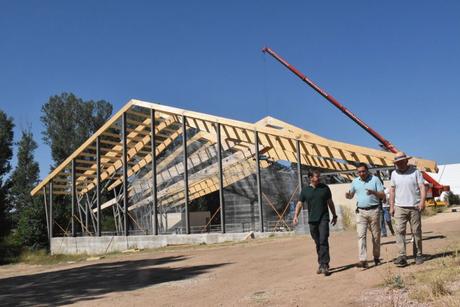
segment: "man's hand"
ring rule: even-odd
[[[295,227],[298,223],[298,217],[296,216],[295,215],[292,222]]]
[[[335,226],[337,222],[337,215],[336,215],[334,216],[333,217],[331,223],[334,227]]]
[[[390,214],[393,218],[394,217],[395,211],[394,207],[390,207]]]
[[[420,203],[417,207],[420,212],[424,210],[425,208],[425,203]]]
[[[347,192],[346,191],[345,196],[347,199],[352,199],[353,198],[353,194],[351,192]]]
[[[376,195],[376,191],[368,189],[366,189],[367,193],[367,195]]]

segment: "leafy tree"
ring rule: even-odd
[[[91,100],[85,101],[71,93],[63,93],[49,98],[48,102],[43,105],[41,120],[44,125],[43,138],[46,144],[50,145],[52,157],[54,162],[53,169],[61,163],[69,156],[85,141],[93,134],[108,120],[111,115],[113,108],[112,104],[104,100],[95,101]],[[69,222],[71,216],[69,204],[70,200],[68,196],[58,196],[54,197],[53,216],[56,222],[65,229]]]
[[[13,221],[16,225],[20,214],[23,209],[24,208],[31,205],[32,201],[32,197],[30,196],[30,192],[37,183],[39,178],[39,165],[34,159],[34,152],[37,147],[37,145],[33,138],[32,132],[29,130],[24,130],[20,141],[18,142],[19,147],[17,155],[17,165],[10,178],[11,183],[10,196],[11,205],[14,209],[13,217]]]
[[[0,237],[8,233],[10,228],[10,222],[8,218],[8,213],[11,209],[7,198],[9,184],[6,179],[6,175],[10,172],[11,168],[10,160],[11,160],[13,153],[12,149],[13,143],[13,139],[14,135],[13,130],[14,126],[12,118],[7,116],[1,109],[0,112]]]
[[[112,104],[104,100],[95,101],[91,100],[85,101],[71,93],[64,93],[50,97],[48,102],[43,105],[41,120],[45,127],[43,134],[43,139],[51,148],[53,160],[56,166],[62,162],[101,126],[111,116],[113,108]]]

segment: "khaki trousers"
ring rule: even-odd
[[[395,215],[394,215],[396,226],[396,239],[399,250],[399,256],[406,256],[406,225],[408,221],[412,232],[415,238],[416,256],[422,256],[422,238],[421,219],[421,215],[420,211],[416,208],[401,207],[395,206]]]
[[[372,237],[373,251],[373,255],[374,259],[378,259],[380,256],[380,237],[381,233],[380,224],[380,208],[368,210],[358,209],[357,218],[357,230],[358,236],[359,258],[360,261],[367,261],[367,230],[369,226]]]

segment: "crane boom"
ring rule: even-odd
[[[316,91],[330,102],[343,113],[351,119],[370,134],[384,146],[388,150],[394,153],[398,152],[398,150],[391,142],[387,140],[381,135],[373,129],[339,102],[331,95],[314,83],[313,81],[303,74],[274,51],[271,48],[265,47],[261,51],[270,55],[287,68]],[[424,179],[431,184],[432,184],[435,196],[438,196],[443,187],[443,186],[425,172],[422,172]]]

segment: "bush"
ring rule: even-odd
[[[11,234],[7,236],[0,239],[0,265],[12,263],[18,261],[18,257],[20,256],[21,252],[21,247],[20,243],[16,239],[14,234]]]
[[[460,196],[452,193],[449,193],[448,196],[448,200],[450,205],[459,204],[460,204]]]
[[[46,248],[48,244],[47,230],[45,222],[45,219],[43,207],[38,204],[32,204],[24,209],[20,216],[16,235],[18,243],[24,246],[26,246],[32,249],[39,249]]]
[[[405,283],[401,275],[397,274],[398,275],[390,275],[386,277],[384,281],[384,285],[392,289],[402,289],[406,288]]]

